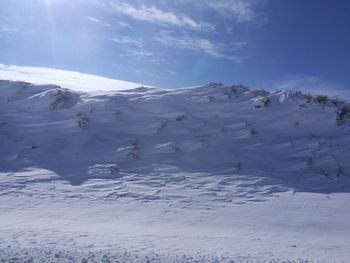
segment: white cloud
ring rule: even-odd
[[[155,39],[164,45],[171,46],[182,49],[187,49],[197,51],[201,51],[206,53],[214,57],[220,57],[222,56],[217,49],[218,49],[210,40],[202,38],[197,38],[185,36],[183,37],[175,37],[167,34],[163,34],[159,37]]]
[[[131,28],[131,25],[129,23],[122,21],[117,21],[117,23],[120,27],[127,28]]]
[[[151,52],[146,50],[138,49],[128,48],[124,48],[123,51],[123,53],[119,54],[119,57],[126,58],[132,58],[149,57],[153,57],[154,55],[155,54]],[[131,61],[128,61],[128,63],[131,63]]]
[[[102,23],[102,21],[101,20],[94,17],[87,17],[88,19],[89,20],[96,23]]]
[[[143,46],[142,42],[135,38],[128,37],[124,36],[119,36],[111,39],[111,41],[112,41],[118,44],[123,45],[133,45],[137,47],[142,48]]]
[[[255,13],[253,9],[254,5],[255,2],[250,1],[236,0],[218,0],[214,1],[205,1],[208,6],[209,7],[215,10],[221,14],[225,17],[236,21],[239,22],[246,22],[251,21],[255,17]]]
[[[154,55],[153,53],[145,50],[140,50],[132,49],[128,48],[130,49],[126,49],[127,52],[133,56],[136,56],[141,57],[139,56],[146,57],[150,57]]]
[[[241,62],[242,58],[226,54],[225,53],[226,50],[225,45],[218,43],[214,43],[208,39],[198,37],[182,36],[173,36],[166,32],[162,32],[156,39],[157,41],[164,45],[171,47],[190,50],[198,52],[202,52],[207,54],[215,58],[223,58],[228,59],[234,61],[238,63]]]
[[[114,11],[133,18],[134,19],[148,22],[158,24],[172,26],[184,27],[189,28],[195,30],[211,30],[215,27],[207,23],[198,22],[189,17],[185,15],[180,15],[170,12],[164,11],[154,6],[150,6],[142,5],[137,7],[125,2],[119,2],[111,1],[110,3]]]
[[[148,51],[144,48],[143,42],[139,39],[126,36],[118,36],[113,38],[110,40],[121,46],[125,52],[126,53],[121,55],[124,57],[131,57],[129,56],[138,57],[149,57],[154,55],[152,52]]]
[[[2,24],[4,25],[0,25],[0,34],[1,32],[6,33],[15,33],[19,31],[19,29],[14,27],[8,26],[10,25]]]
[[[248,45],[248,42],[246,41],[239,41],[234,44],[236,45],[234,46],[241,47]]]
[[[258,23],[265,22],[265,18],[260,14],[258,13],[257,8],[260,5],[270,0],[207,0],[200,0],[202,1],[194,0],[172,0],[176,3],[181,5],[185,7],[186,6],[190,5],[198,10],[211,10],[219,14],[222,18],[226,19],[240,23],[249,22],[253,21]],[[229,28],[228,31],[232,31]]]
[[[168,69],[166,71],[169,75],[174,76],[178,75],[177,74],[176,71],[175,71]]]
[[[94,17],[89,16],[88,18],[87,16],[87,19],[94,23],[102,25],[108,27],[112,27],[110,24],[106,23],[99,19]]]
[[[103,21],[102,20],[95,17],[89,16],[88,15],[87,19],[94,23],[102,25],[108,27],[112,27],[112,25]],[[118,21],[114,23],[117,25],[116,26],[124,28],[131,28],[131,25],[129,23],[122,21]]]

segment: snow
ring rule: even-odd
[[[349,158],[350,136],[349,112],[337,120],[337,112],[349,105],[342,101],[288,91],[272,92],[250,90],[241,86],[226,86],[219,84],[172,90],[148,87],[116,85],[114,90],[91,87],[72,88],[80,85],[72,84],[62,87],[51,85],[35,85],[22,82],[0,81],[0,260],[12,262],[340,262],[346,262],[350,256],[350,210],[348,204],[350,200]]]
[[[71,71],[39,67],[18,66],[12,65],[6,65],[0,64],[0,79],[19,81],[23,81],[32,83],[45,85],[46,84],[53,84],[58,85],[64,88],[68,88],[72,90],[85,92],[98,91],[111,91],[135,88],[142,86],[141,84],[118,80]]]

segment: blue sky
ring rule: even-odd
[[[350,89],[350,1],[344,0],[162,0],[155,1],[96,0],[0,0],[0,63],[5,64],[46,67],[72,70],[125,80],[163,87],[181,87],[207,83],[212,81],[230,84],[242,84],[255,87],[289,88]]]

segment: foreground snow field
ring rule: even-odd
[[[350,134],[349,105],[339,100],[332,100],[322,96],[311,96],[293,92],[277,92],[253,91],[241,86],[224,86],[213,83],[207,86],[173,90],[143,87],[133,88],[126,86],[118,91],[83,92],[79,89],[71,90],[52,85],[34,85],[23,82],[0,81],[0,261],[7,262],[348,262],[350,258],[350,179]]]

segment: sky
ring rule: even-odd
[[[350,1],[346,0],[159,0],[130,0],[0,0],[0,64],[63,69],[166,88],[186,87],[213,82],[221,82],[227,84],[240,84],[257,88],[309,89],[324,90],[350,90]]]

